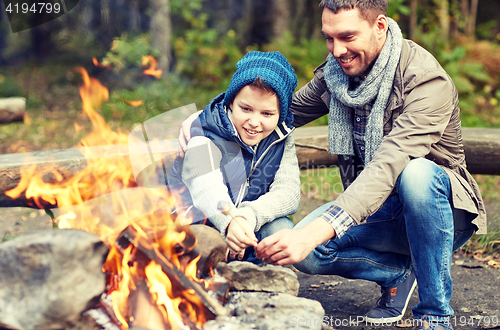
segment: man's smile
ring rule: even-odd
[[[356,55],[355,55],[348,57],[344,57],[338,58],[339,61],[344,64],[348,64],[353,61],[356,57]]]

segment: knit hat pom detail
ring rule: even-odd
[[[279,102],[280,110],[280,114],[279,123],[283,122],[287,115],[297,83],[297,78],[293,68],[284,56],[278,52],[269,52],[251,51],[244,56],[237,64],[237,69],[232,78],[224,97],[224,105],[229,106],[239,91],[245,86],[255,81],[258,77],[275,91]]]

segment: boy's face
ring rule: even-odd
[[[237,131],[243,142],[250,146],[254,146],[273,132],[277,125],[280,116],[279,107],[279,102],[277,97],[274,93],[265,92],[259,89],[255,89],[247,85],[238,92],[230,106],[232,110],[232,121]]]

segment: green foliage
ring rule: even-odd
[[[58,58],[63,57],[64,62],[74,65],[81,65],[81,63],[93,57],[101,56],[106,50],[96,42],[95,36],[89,33],[82,33],[79,31],[65,28],[52,34],[52,39],[58,51]]]
[[[298,86],[299,88],[309,81],[314,77],[314,69],[326,59],[328,52],[326,48],[324,39],[320,38],[303,38],[298,42],[295,40],[290,31],[285,31],[283,37],[272,41],[271,43],[263,47],[263,51],[278,51],[286,57],[294,69],[298,79]]]
[[[175,55],[178,60],[177,65],[177,72],[183,76],[192,80],[195,85],[206,88],[210,90],[219,90],[223,89],[227,86],[232,75],[235,70],[237,61],[243,56],[236,44],[237,39],[234,31],[230,30],[224,35],[221,36],[215,29],[211,29],[206,26],[206,22],[209,17],[205,14],[200,14],[197,18],[191,21],[191,28],[185,31],[183,36],[176,38],[174,45]]]
[[[103,59],[101,64],[104,66],[110,66],[115,71],[120,71],[126,68],[142,66],[142,56],[152,55],[156,58],[159,54],[159,51],[150,46],[150,39],[148,34],[144,34],[137,36],[130,36],[126,34],[122,34],[122,36],[114,38],[110,51],[106,55]]]
[[[5,235],[2,239],[2,243],[5,242],[7,242],[16,238],[15,236]]]
[[[29,30],[22,31],[17,33],[6,33],[5,32],[6,28],[0,33],[5,33],[5,42],[6,47],[0,55],[0,58],[6,59],[13,58],[22,54],[28,50],[31,46],[30,34]],[[8,29],[10,30],[10,26]]]
[[[392,18],[398,21],[400,14],[406,16],[410,15],[410,8],[405,4],[409,1],[407,0],[389,0],[388,3],[387,15]]]
[[[9,97],[25,96],[25,93],[19,85],[15,79],[14,79],[9,76],[1,75],[0,73],[0,98]]]
[[[196,19],[195,12],[199,11],[202,7],[202,3],[206,0],[193,0],[189,1],[181,0],[170,0],[169,4],[171,13],[179,15],[185,20],[194,24],[194,22]]]
[[[476,34],[479,38],[484,39],[491,40],[495,40],[495,32],[497,24],[497,20],[490,20],[490,21],[480,24],[476,26]]]
[[[500,109],[496,95],[499,89],[497,84],[480,59],[470,56],[469,48],[475,48],[465,44],[449,45],[449,48],[442,39],[437,31],[432,31],[425,33],[420,33],[417,39],[422,45],[434,55],[454,82],[457,88],[459,95],[461,111],[462,126],[500,127],[500,121],[498,117],[500,114]],[[480,112],[484,114],[479,116]]]
[[[109,101],[103,104],[101,111],[107,121],[119,121],[121,127],[127,128],[132,127],[134,123],[142,122],[166,111],[185,105],[196,102],[198,109],[202,109],[215,95],[212,92],[192,86],[187,80],[182,80],[177,74],[170,74],[163,79],[148,82],[144,82],[133,89],[123,89],[111,93]],[[136,107],[132,106],[129,101],[138,101],[142,101],[142,104]]]
[[[477,251],[485,252],[487,254],[494,254],[500,252],[500,229],[497,227],[500,222],[500,217],[498,214],[488,218],[488,222],[491,224],[488,226],[487,233],[482,235],[473,235],[469,241],[461,248],[464,251],[468,251],[472,252]]]

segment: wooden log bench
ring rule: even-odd
[[[61,173],[70,176],[86,167],[86,161],[78,147],[69,149],[52,150],[21,154],[10,154],[0,155],[0,207],[28,206],[23,198],[13,200],[4,193],[16,187],[20,179],[20,170],[22,166],[31,165],[37,165],[37,170],[42,174],[47,172],[50,167],[55,163]],[[474,174],[500,175],[500,129],[476,128],[463,128],[463,141],[469,171]],[[294,133],[299,164],[301,169],[323,166],[337,166],[337,157],[331,155],[327,152],[328,138],[328,128],[324,126],[304,127],[296,129]],[[130,150],[128,145],[119,145],[112,148],[95,147],[95,157],[109,157],[107,158],[129,156]],[[134,152],[134,157],[149,159],[152,156],[141,148]],[[169,149],[162,151],[173,159],[175,155],[175,149],[170,145]]]
[[[24,120],[25,114],[26,103],[26,99],[22,97],[11,97],[9,98],[0,98],[0,124],[15,122]]]
[[[500,129],[486,128],[472,128],[462,127],[464,150],[465,150],[467,166],[470,173],[475,174],[479,174],[500,175]],[[337,157],[331,155],[327,152],[328,140],[328,126],[321,126],[319,127],[304,127],[296,129],[294,133],[299,164],[304,168],[318,165],[329,166],[337,164]]]

